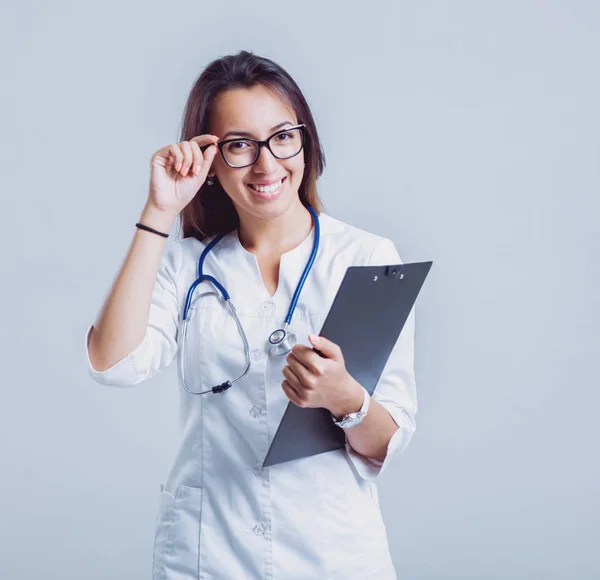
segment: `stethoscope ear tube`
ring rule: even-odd
[[[250,350],[248,340],[231,299],[225,288],[212,276],[203,274],[203,265],[208,254],[212,249],[224,236],[224,233],[214,238],[204,249],[198,262],[198,277],[192,284],[187,293],[180,323],[178,338],[178,359],[179,373],[184,390],[190,394],[197,395],[212,393],[221,393],[227,390],[236,382],[242,379],[248,372],[251,365]],[[225,302],[236,322],[239,332],[243,339],[246,365],[242,374],[232,381],[226,381],[205,391],[195,392],[189,389],[186,382],[185,371],[187,327],[193,307],[201,297],[207,295],[215,295]],[[320,241],[320,226],[318,217],[315,211],[311,206],[306,206],[313,218],[315,231],[313,248],[295,292],[286,318],[283,327],[271,333],[269,337],[270,347],[269,352],[271,356],[280,356],[289,352],[297,342],[297,336],[288,328],[304,284],[316,258]],[[213,291],[200,294],[192,301],[194,291],[202,281],[211,282],[218,292]]]
[[[240,376],[233,380],[224,382],[213,387],[209,390],[198,392],[192,391],[188,388],[185,376],[186,343],[188,323],[191,317],[189,316],[181,320],[178,338],[179,346],[179,356],[178,358],[179,372],[184,390],[193,395],[197,395],[211,393],[221,393],[229,389],[235,383],[243,378],[248,373],[251,363],[249,343],[234,306],[230,299],[226,299],[226,304],[235,320],[239,331],[243,339],[246,364],[244,371]],[[209,291],[201,294],[195,298],[187,313],[193,312],[193,307],[201,297],[208,295],[214,295],[221,298],[221,294],[213,291]]]

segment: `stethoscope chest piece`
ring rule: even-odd
[[[289,353],[297,342],[297,337],[292,331],[288,330],[287,322],[282,329],[275,330],[269,337],[269,341],[271,345],[269,352],[271,356],[278,356]]]

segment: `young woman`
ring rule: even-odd
[[[296,82],[275,62],[244,51],[212,61],[197,79],[186,106],[181,142],[160,148],[152,157],[149,193],[129,251],[95,324],[89,328],[86,339],[89,372],[96,381],[110,385],[131,386],[153,377],[177,359],[181,397],[181,441],[161,494],[154,551],[153,579],[210,578],[228,580],[263,579],[395,579],[375,482],[395,454],[405,449],[415,429],[416,397],[413,363],[414,310],[397,341],[372,398],[346,370],[340,347],[317,336],[348,266],[402,263],[393,242],[337,220],[323,211],[315,183],[325,164],[313,116]],[[265,468],[261,464],[289,401],[299,406],[327,408],[346,433],[346,448]],[[179,216],[184,237],[166,248],[166,235]],[[300,291],[289,328],[284,323],[296,292]],[[225,290],[236,310],[227,306]]]

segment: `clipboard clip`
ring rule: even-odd
[[[385,269],[385,275],[387,276],[391,276],[396,277],[399,279],[403,279],[404,275],[402,265],[394,265],[392,266],[386,266]]]

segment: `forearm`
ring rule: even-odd
[[[102,371],[110,367],[135,349],[141,342],[145,336],[154,284],[166,242],[164,237],[136,228],[133,239],[123,264],[116,278],[94,325],[89,341],[89,349],[90,361],[95,369]],[[146,205],[141,215],[140,222],[159,231],[168,232],[177,217],[156,210]]]
[[[388,411],[372,397],[366,417],[360,424],[350,428],[344,429],[349,443],[357,452],[367,457],[383,462],[386,456],[389,442],[393,434],[397,431],[398,427]],[[347,400],[341,403],[340,407],[331,411],[338,421],[343,415],[359,411],[362,405],[364,393],[359,383],[354,381]]]

